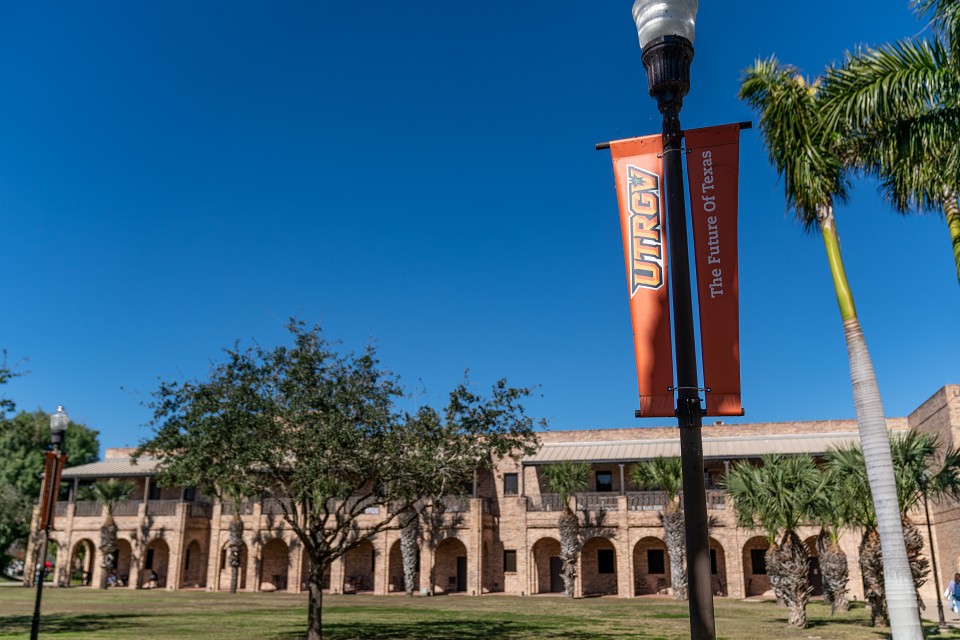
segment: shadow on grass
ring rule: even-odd
[[[131,620],[140,616],[109,613],[111,614],[52,615],[42,616],[40,622],[40,631],[50,633],[81,632],[91,632],[109,629],[115,629],[130,628],[138,625]],[[8,635],[30,632],[32,616],[18,615],[16,616],[0,616],[0,635]]]
[[[408,623],[349,623],[325,624],[323,630],[324,640],[504,640],[512,638],[562,639],[619,640],[628,636],[635,639],[644,637],[635,634],[580,632],[562,628],[551,629],[539,624],[524,624],[513,622],[481,621],[424,621]],[[291,632],[275,636],[270,640],[303,640],[305,634],[301,632]]]

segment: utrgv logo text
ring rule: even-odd
[[[631,276],[631,297],[641,288],[657,290],[664,285],[663,268],[663,248],[662,215],[660,201],[659,176],[632,165],[627,165],[627,174],[629,210]]]

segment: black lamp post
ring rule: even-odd
[[[34,640],[38,638],[40,619],[42,591],[44,581],[50,525],[53,514],[49,514],[42,529],[42,540],[38,559],[35,576],[36,584],[36,594],[35,607],[31,627],[30,639]],[[69,423],[69,418],[62,406],[58,406],[57,412],[50,416],[51,443],[54,454],[59,458],[60,447],[62,443],[64,433]],[[55,504],[55,500],[51,499],[47,505],[41,505],[41,511]],[[58,487],[50,487],[51,494],[55,498]],[[51,478],[45,478],[44,482],[53,482]],[[44,500],[46,492],[44,492],[40,500]]]
[[[930,547],[931,563],[933,570],[935,588],[936,592],[938,616],[938,628],[943,629],[948,628],[944,614],[940,588],[940,583],[933,538],[932,533],[932,529],[928,505],[927,489],[931,473],[929,469],[925,469],[919,481],[920,487],[920,492],[924,507],[926,526],[928,534],[928,539]]]
[[[701,431],[702,424],[692,303],[682,162],[682,130],[679,117],[683,99],[690,87],[690,67],[692,56],[698,0],[635,0],[633,10],[651,97],[655,98],[663,119],[663,154],[669,242],[677,379],[677,414],[680,433],[691,638],[695,640],[716,640],[711,581],[708,530]]]

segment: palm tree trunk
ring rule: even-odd
[[[806,605],[812,590],[808,577],[809,563],[809,550],[794,531],[788,531],[784,535],[779,546],[774,547],[771,553],[776,574],[771,576],[771,582],[775,582],[777,595],[789,607],[788,626],[805,628],[807,624]]]
[[[243,522],[239,514],[238,505],[234,504],[234,514],[229,527],[229,562],[231,570],[230,593],[236,593],[238,586],[239,572],[242,560],[241,556],[242,538],[244,527]]]
[[[849,611],[848,587],[849,571],[846,556],[838,544],[825,529],[822,529],[817,540],[817,548],[824,591],[825,601],[830,604],[832,613]]]
[[[99,587],[101,589],[107,589],[108,571],[113,567],[118,546],[117,541],[117,534],[118,528],[109,510],[106,519],[101,527],[100,532],[101,540],[100,544],[101,558],[101,573]]]
[[[950,236],[953,253],[957,270],[958,281],[960,281],[960,204],[958,204],[958,194],[955,192],[946,194],[943,202],[943,206],[947,225]]]
[[[314,558],[311,558],[308,580],[309,599],[308,600],[308,623],[307,640],[322,640],[322,583],[325,566],[323,562],[316,562]]]
[[[845,273],[831,205],[818,209],[818,217],[844,325],[857,423],[877,520],[883,557],[885,592],[894,640],[923,640],[915,589],[906,551],[901,523],[888,435],[879,389],[865,340],[857,317],[853,299]]]
[[[404,587],[408,596],[412,596],[417,588],[416,580],[417,548],[417,539],[419,519],[415,512],[404,516],[401,532],[401,543],[400,547],[403,567]]]
[[[889,624],[884,591],[883,560],[880,545],[879,535],[876,529],[871,527],[865,531],[859,549],[859,561],[863,583],[865,598],[871,609],[871,626],[885,626]]]
[[[577,558],[579,554],[579,521],[577,516],[566,504],[559,520],[559,530],[560,536],[562,568],[561,577],[564,584],[565,595],[570,598],[574,597]]]
[[[671,584],[674,600],[687,600],[687,578],[685,553],[686,547],[685,540],[684,511],[675,504],[670,504],[660,516],[661,522],[664,529],[664,536],[670,563],[671,573]]]
[[[902,518],[906,548],[917,598],[920,610],[925,610],[925,605],[919,594],[920,587],[925,583],[930,571],[930,562],[923,554],[923,538],[919,530],[910,521],[904,514]]]

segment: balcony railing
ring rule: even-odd
[[[707,490],[706,493],[707,505],[708,509],[717,510],[722,510],[726,509],[726,492],[719,490]]]
[[[527,496],[527,507],[529,511],[558,512],[563,510],[564,505],[558,494],[541,494],[539,497]]]
[[[239,505],[239,509],[240,515],[251,515],[253,512],[253,503],[246,500],[242,500]],[[221,513],[224,515],[234,515],[234,505],[232,501],[222,501],[222,509]]]
[[[147,514],[154,516],[168,516],[175,515],[177,506],[179,504],[179,500],[152,500],[147,502]]]
[[[627,492],[627,506],[629,511],[660,511],[665,508],[667,501],[667,496],[666,492],[660,491],[642,491],[638,492]]]
[[[65,516],[67,511],[68,503],[64,501],[59,501],[56,503],[55,516]]]
[[[208,519],[212,517],[213,505],[205,502],[194,502],[189,504],[188,516]]]
[[[470,497],[450,496],[447,497],[443,498],[444,511],[448,513],[465,513],[470,511]]]
[[[95,501],[79,501],[75,503],[75,517],[87,517],[100,516],[102,513],[102,505]]]
[[[139,507],[142,501],[136,500],[134,501],[129,500],[118,503],[113,509],[113,514],[116,516],[134,516],[138,515]]]
[[[269,516],[282,516],[284,512],[280,501],[276,499],[264,499],[262,502],[261,514]]]
[[[576,494],[577,510],[590,512],[599,511],[616,511],[618,508],[618,495],[614,493],[600,492],[587,492]]]

